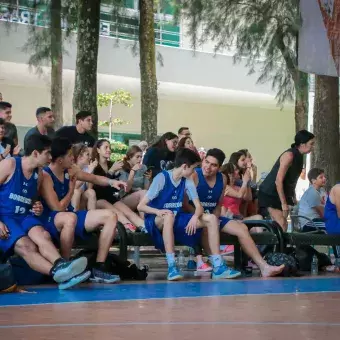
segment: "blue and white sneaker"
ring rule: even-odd
[[[89,271],[84,271],[84,272],[76,276],[75,276],[69,280],[61,283],[58,286],[59,290],[63,290],[71,288],[75,286],[88,280],[91,275],[91,272]]]
[[[103,271],[93,268],[92,271],[92,275],[90,279],[91,282],[96,283],[102,283],[111,284],[120,282],[120,277],[117,275],[116,275]]]
[[[212,277],[213,280],[226,279],[233,279],[241,276],[242,274],[242,273],[238,271],[228,267],[224,264],[223,265],[213,268]]]
[[[176,265],[175,265],[168,267],[168,271],[167,280],[172,281],[178,281],[183,279],[184,277],[180,270],[178,269]]]
[[[71,261],[61,261],[54,266],[51,271],[51,275],[52,275],[54,280],[58,283],[62,283],[67,281],[76,276],[84,272],[87,266],[88,261],[86,257],[81,257]]]

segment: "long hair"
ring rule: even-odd
[[[152,147],[157,148],[167,148],[166,143],[167,140],[171,140],[177,138],[178,138],[178,136],[172,132],[167,132],[163,134],[157,142],[152,145]]]
[[[142,149],[137,145],[132,145],[127,151],[127,152],[123,159],[123,170],[126,170],[124,171],[129,172],[131,169],[130,163],[128,162],[135,154],[139,152],[142,153]]]
[[[186,137],[181,138],[179,142],[178,143],[177,149],[178,147],[178,149],[183,148],[185,148],[185,144],[188,139],[190,139],[192,141],[191,137],[188,136]]]
[[[225,164],[221,167],[220,172],[226,176],[227,185],[230,185],[230,176],[228,175],[233,175],[235,170],[235,166],[234,164],[229,162]]]
[[[233,153],[232,153],[229,159],[229,162],[227,163],[231,163],[233,164],[239,169],[240,173],[243,173],[244,171],[244,169],[242,169],[238,166],[238,162],[241,157],[245,155],[241,152],[235,152]]]
[[[72,146],[72,153],[74,158],[74,162],[77,163],[79,157],[83,155],[88,149],[88,148],[85,144],[81,143],[78,143]]]
[[[100,139],[96,141],[92,149],[92,153],[91,157],[92,161],[97,160],[99,163],[99,154],[97,149],[98,149],[106,142],[110,144],[108,140],[104,139]]]

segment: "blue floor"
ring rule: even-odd
[[[325,292],[340,292],[340,278],[313,278],[311,279],[287,279],[265,280],[246,280],[224,281],[162,283],[123,284],[111,285],[95,285],[79,287],[72,290],[60,291],[55,287],[36,287],[27,289],[29,293],[17,294],[8,294],[0,295],[0,307],[11,306],[45,304],[64,303],[77,303],[81,302],[141,300],[154,299],[220,296],[275,294],[291,294]]]

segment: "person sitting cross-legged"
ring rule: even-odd
[[[51,141],[45,136],[33,135],[27,139],[24,158],[10,158],[0,162],[0,249],[6,257],[10,256],[13,252],[23,258],[32,269],[46,275],[51,275],[58,284],[60,289],[70,288],[88,279],[91,273],[85,271],[87,264],[87,259],[82,257],[72,261],[67,261],[61,257],[58,251],[52,242],[50,234],[44,228],[38,216],[42,214],[42,204],[36,200],[38,196],[38,187],[42,179],[42,173],[39,169],[51,160],[50,151]],[[61,227],[69,230],[74,234],[76,219],[68,218],[73,216],[65,216],[59,222]]]
[[[212,278],[217,279],[236,278],[242,274],[227,267],[224,263],[219,251],[219,230],[216,217],[212,215],[203,214],[203,209],[198,198],[196,189],[194,183],[189,178],[201,161],[198,154],[188,149],[180,149],[176,154],[174,164],[174,169],[169,171],[163,171],[155,177],[148,191],[138,206],[138,210],[145,213],[145,226],[148,232],[152,237],[156,247],[166,252],[166,256],[168,264],[168,280],[179,280],[183,279],[183,275],[177,267],[175,260],[174,247],[175,241],[183,245],[194,247],[201,242],[201,230],[196,230],[205,227],[207,228],[208,242],[211,253],[211,260],[213,267]],[[189,191],[193,200],[194,208],[192,213],[185,213],[181,212],[182,204],[185,191]]]

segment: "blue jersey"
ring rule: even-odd
[[[53,172],[49,167],[45,167],[43,170],[49,174],[53,182],[53,187],[59,201],[61,201],[67,194],[69,190],[69,182],[70,182],[68,170],[64,170],[64,181],[62,182],[57,178]],[[47,213],[51,212],[51,210],[48,206],[44,200],[43,199],[44,210],[44,214]],[[74,210],[71,204],[70,203],[66,210],[67,211],[72,211]]]
[[[34,170],[30,178],[28,180],[24,175],[22,168],[22,160],[20,157],[16,157],[15,160],[16,165],[15,170],[12,176],[8,182],[0,185],[0,215],[4,216],[21,217],[27,216],[31,209],[32,208],[33,200],[37,198],[38,194],[38,169]]]
[[[175,215],[181,210],[183,203],[184,194],[186,189],[186,179],[182,178],[179,185],[176,187],[172,182],[168,171],[162,171],[165,178],[165,184],[163,188],[159,193],[157,197],[152,200],[148,203],[148,206],[157,209],[164,209],[171,210]]]
[[[216,176],[216,181],[214,187],[212,188],[209,186],[204,176],[201,168],[194,169],[198,176],[198,184],[196,188],[197,190],[198,196],[205,213],[212,213],[217,206],[220,200],[224,186],[222,173],[218,172]],[[189,202],[193,205],[192,201]]]

